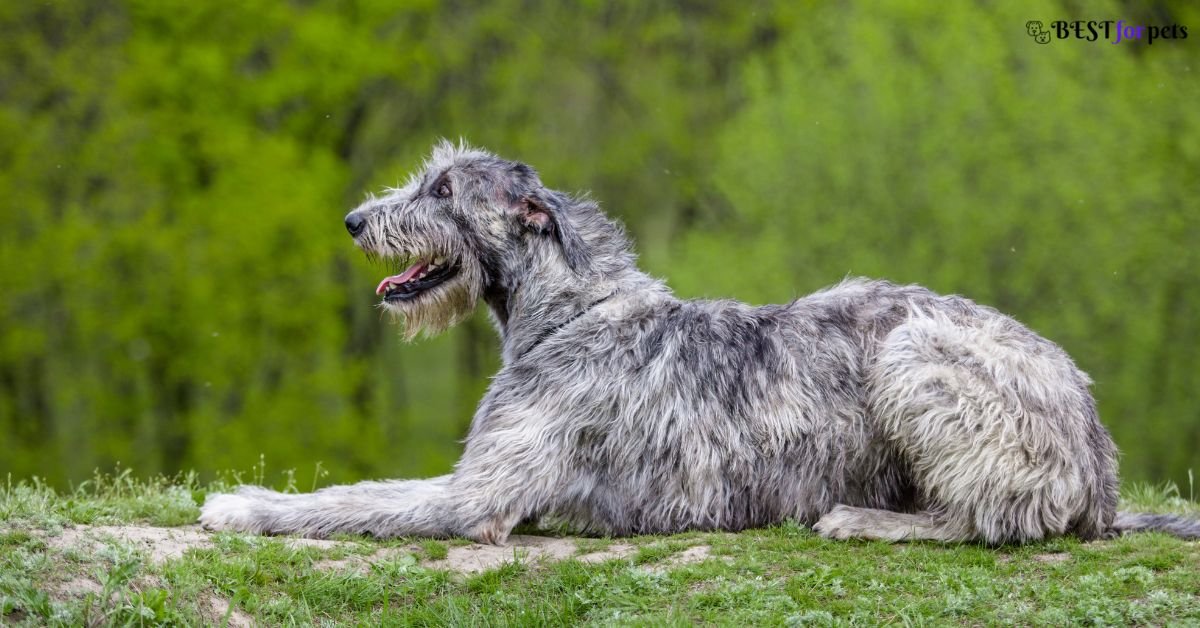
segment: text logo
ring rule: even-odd
[[[1150,25],[1136,24],[1122,20],[1061,20],[1051,21],[1048,30],[1042,21],[1030,20],[1025,23],[1026,31],[1038,44],[1048,44],[1053,39],[1074,39],[1091,42],[1106,41],[1112,44],[1129,43],[1144,43],[1151,46],[1156,40],[1180,40],[1188,38],[1188,27],[1179,24],[1163,25]]]

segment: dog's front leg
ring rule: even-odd
[[[497,469],[491,475],[477,474],[461,465],[452,483],[457,524],[457,534],[480,543],[500,545],[504,544],[514,527],[520,522],[538,514],[546,501],[537,487],[538,481],[532,477],[515,477],[511,471],[503,468]]]
[[[457,534],[482,543],[503,544],[517,523],[551,512],[583,469],[569,463],[571,447],[561,440],[566,434],[547,422],[548,414],[528,409],[522,412],[509,410],[507,425],[485,421],[486,428],[472,431],[463,456],[456,467],[450,487],[459,528]]]
[[[549,455],[541,455],[521,440],[508,440],[473,448],[470,443],[454,474],[426,480],[404,480],[362,483],[330,487],[306,494],[287,494],[252,486],[242,486],[233,493],[209,495],[201,510],[200,522],[206,529],[271,534],[294,534],[321,539],[339,533],[372,535],[376,537],[419,536],[442,538],[459,535],[482,543],[503,544],[516,524],[544,509],[553,494],[555,482],[564,479]]]
[[[253,486],[241,486],[234,493],[210,495],[202,506],[200,522],[208,530],[226,530],[264,534],[296,534],[312,538],[325,538],[338,533],[371,535],[376,537],[421,536],[440,538],[462,536],[482,543],[503,544],[514,526],[529,514],[529,500],[520,498],[526,493],[519,485],[500,485],[495,477],[469,476],[459,483],[450,475],[427,480],[368,482],[327,488],[305,494],[287,494]]]
[[[568,432],[555,425],[556,413],[544,411],[532,404],[519,406],[485,402],[468,438],[465,451],[452,474],[431,479],[370,482],[330,487],[306,494],[284,494],[258,487],[240,487],[235,493],[210,495],[201,509],[200,521],[206,529],[273,534],[296,534],[320,539],[337,533],[366,534],[378,537],[415,536],[439,537],[462,536],[482,543],[503,544],[517,523],[550,510],[581,470],[577,464],[571,464],[571,444],[565,441]]]
[[[454,520],[453,501],[448,494],[452,476],[447,475],[431,479],[370,482],[330,487],[306,494],[287,494],[252,486],[242,486],[235,493],[210,495],[201,509],[200,523],[207,529],[239,531],[266,534],[297,534],[314,538],[324,538],[336,533],[366,534],[378,537],[413,536],[448,537],[458,533]]]

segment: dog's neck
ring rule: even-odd
[[[493,261],[489,274],[493,279],[485,290],[484,299],[488,303],[501,338],[503,362],[509,364],[520,359],[560,330],[618,294],[652,293],[672,299],[666,287],[637,268],[630,244],[620,226],[603,215],[595,204],[588,200],[560,197],[562,205],[555,210],[553,230],[537,234],[527,234],[522,254]]]
[[[614,275],[579,276],[557,263],[540,269],[530,269],[530,273],[512,284],[509,290],[493,290],[486,298],[501,339],[503,363],[509,364],[523,357],[540,344],[599,305],[623,294],[649,290],[668,294],[662,284],[646,275],[632,265],[626,270]],[[528,280],[536,275],[537,281]]]

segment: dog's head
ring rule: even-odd
[[[429,334],[439,333],[469,315],[482,295],[509,290],[515,268],[527,263],[530,250],[556,250],[568,267],[579,271],[587,262],[582,242],[563,213],[570,197],[544,188],[535,171],[524,164],[503,159],[484,151],[443,141],[436,145],[421,171],[413,175],[403,187],[387,190],[383,196],[371,198],[346,216],[345,225],[359,247],[372,257],[390,264],[393,274],[380,281],[376,289],[384,308],[404,319],[408,339],[423,329]]]

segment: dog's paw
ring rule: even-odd
[[[859,519],[853,510],[844,506],[838,506],[822,516],[812,528],[816,533],[825,538],[843,540],[849,539],[861,535],[862,531]]]
[[[258,533],[264,532],[261,522],[260,504],[253,497],[243,494],[219,494],[209,495],[202,506],[199,521],[204,529],[214,531],[232,531]]]
[[[520,518],[509,513],[508,515],[497,515],[483,519],[477,525],[471,526],[462,532],[463,536],[481,544],[502,546],[506,544],[508,538]]]

